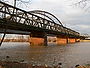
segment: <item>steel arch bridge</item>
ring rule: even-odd
[[[30,11],[28,12],[21,9],[17,8],[5,3],[0,1],[0,33],[4,33],[4,35],[2,39],[2,42],[5,36],[5,34],[9,33],[12,34],[12,33],[17,34],[26,34],[24,33],[29,34],[27,33],[26,32],[43,32],[49,34],[59,35],[61,34],[71,37],[80,37],[80,36],[79,32],[77,32],[73,30],[63,26],[63,25],[57,17],[50,13],[45,11],[38,10]],[[26,31],[24,32],[26,33],[21,32],[19,31]],[[19,32],[17,32],[18,30]]]

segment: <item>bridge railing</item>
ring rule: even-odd
[[[18,8],[12,6],[7,4],[0,1],[0,18],[3,19],[3,18],[13,22],[19,23],[31,26],[36,27],[43,29],[51,30],[56,31],[63,33],[72,35],[79,36],[79,33],[75,31],[65,27],[58,24],[56,24],[56,23],[51,21],[38,16],[33,14],[29,12],[27,12]]]

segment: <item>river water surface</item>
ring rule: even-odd
[[[23,59],[25,61],[23,62],[35,64],[41,65],[39,64],[43,65],[46,64],[50,66],[55,65],[56,65],[60,62],[62,63],[64,68],[69,68],[73,67],[77,64],[83,64],[90,63],[90,42],[82,42],[71,44],[63,45],[59,46],[57,45],[41,46],[30,46],[29,43],[23,43],[9,42],[11,43],[4,42],[0,48],[0,60],[7,61],[5,60],[10,61],[17,61],[22,62]],[[6,58],[6,56],[10,56],[10,58]]]

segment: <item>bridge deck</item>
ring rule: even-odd
[[[7,20],[7,22],[5,21],[5,19],[0,19],[0,33],[4,33],[4,30],[6,28],[6,32],[7,34],[25,34],[25,35],[29,35],[30,34],[30,32],[36,32],[37,33],[37,32],[46,32],[47,34],[54,34],[54,35],[59,35],[62,34],[62,35],[65,35],[70,37],[76,37],[75,35],[72,35],[72,34],[67,34],[68,33],[58,32],[58,31],[53,31],[53,30],[43,29],[43,28],[34,27],[29,25],[21,24],[21,23],[15,23],[15,22],[12,22]],[[78,36],[77,37],[78,37]]]

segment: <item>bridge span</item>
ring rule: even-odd
[[[27,11],[17,8],[5,3],[0,1],[0,33],[4,33],[4,35],[1,41],[1,42],[0,46],[1,45],[3,40],[5,36],[5,34],[25,34],[30,35],[30,41],[31,45],[47,45],[47,36],[48,34],[52,34],[56,36],[57,38],[56,42],[58,43],[56,44],[61,44],[74,43],[81,40],[80,39],[80,38],[84,38],[85,37],[81,37],[79,32],[77,32],[69,28],[63,26],[63,25],[59,20],[59,19],[52,14],[48,12],[39,10],[31,11]]]

